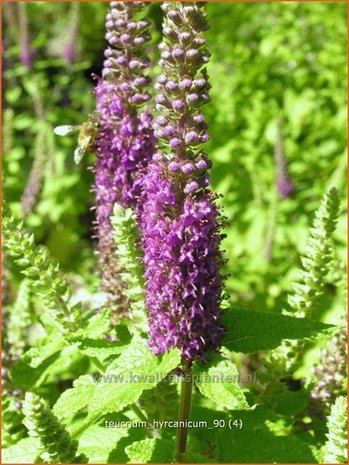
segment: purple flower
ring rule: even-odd
[[[207,353],[218,349],[224,332],[219,320],[221,314],[220,305],[222,289],[222,281],[219,269],[223,261],[219,247],[220,241],[219,227],[220,217],[215,201],[215,197],[207,187],[209,180],[206,169],[210,166],[200,144],[207,140],[205,119],[198,109],[205,101],[208,88],[206,71],[202,67],[206,62],[204,58],[207,54],[205,42],[194,42],[207,27],[205,15],[200,4],[189,6],[177,4],[164,4],[163,8],[168,11],[164,27],[166,40],[161,44],[162,56],[161,64],[163,73],[157,81],[158,97],[157,101],[161,116],[154,124],[154,129],[161,140],[165,153],[157,153],[150,165],[144,180],[144,205],[140,217],[143,247],[145,256],[146,300],[149,316],[150,338],[149,345],[157,355],[172,347],[178,347],[186,360],[206,359]],[[195,87],[195,97],[188,98],[194,79],[204,81],[204,85]],[[164,125],[175,128],[176,135],[169,140]],[[192,40],[185,40],[188,29]]]
[[[144,5],[128,2],[111,2],[106,19],[107,34],[109,46],[105,53],[106,58],[102,75],[97,84],[95,92],[97,100],[97,118],[99,129],[95,144],[97,159],[95,167],[95,181],[94,190],[96,198],[96,226],[99,243],[100,264],[103,275],[103,286],[108,296],[109,305],[116,315],[126,314],[127,302],[121,305],[121,286],[117,261],[117,254],[113,239],[110,218],[115,202],[124,207],[131,207],[138,212],[142,209],[139,199],[142,187],[142,178],[148,162],[154,151],[154,138],[151,123],[152,119],[150,113],[140,110],[139,106],[149,99],[145,84],[150,80],[142,73],[148,65],[148,60],[142,56],[137,39],[142,38],[146,41],[150,38],[146,29],[148,23],[143,20],[133,21],[135,10],[143,9]]]

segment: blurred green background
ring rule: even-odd
[[[209,126],[210,139],[206,149],[213,162],[212,174],[214,190],[223,195],[219,200],[226,218],[224,248],[228,261],[225,267],[227,293],[232,301],[242,306],[279,312],[287,305],[286,299],[300,264],[299,254],[304,248],[314,211],[319,205],[321,197],[330,185],[337,185],[342,195],[342,212],[336,236],[336,271],[329,278],[328,290],[318,314],[326,322],[337,322],[344,308],[343,284],[345,267],[346,119],[346,4],[333,2],[239,3],[209,3],[207,7],[210,25],[207,38],[212,57],[208,68],[211,85],[211,102],[205,110]],[[8,205],[34,232],[38,242],[46,244],[81,292],[97,292],[99,280],[94,253],[92,195],[93,174],[90,169],[95,157],[90,153],[78,167],[73,163],[73,152],[78,139],[74,136],[57,138],[52,129],[59,124],[82,124],[95,106],[93,73],[100,76],[105,45],[104,19],[108,3],[98,2],[76,3],[27,2],[23,5],[3,3],[3,195]],[[276,188],[275,148],[279,139],[283,141],[285,164],[296,189],[291,196],[282,199]],[[148,14],[154,26],[153,40],[147,49],[155,64],[150,74],[156,77],[162,14],[159,3],[151,3]],[[33,59],[31,66],[21,64],[26,19]],[[74,53],[73,59],[64,58],[68,46]]]

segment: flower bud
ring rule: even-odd
[[[168,121],[164,116],[159,116],[156,120],[156,124],[158,124],[160,126],[166,126]]]
[[[121,35],[120,38],[121,42],[125,43],[129,43],[131,39],[131,36],[128,34],[125,33]]]
[[[107,58],[109,58],[113,56],[114,55],[114,51],[109,48],[107,48],[104,53],[104,56]]]
[[[185,136],[185,142],[188,144],[197,143],[199,141],[199,137],[198,133],[194,131],[189,131]]]
[[[129,22],[128,21],[127,28],[130,31],[135,31],[133,30],[137,29],[137,23],[133,21]]]
[[[180,164],[177,162],[176,162],[173,161],[169,163],[168,167],[169,171],[174,172],[175,172],[179,171],[180,167]]]
[[[182,24],[182,19],[180,13],[176,10],[169,10],[167,14],[168,18],[170,18],[177,26],[181,26]]]
[[[146,38],[144,37],[136,37],[133,41],[133,43],[137,46],[143,45],[146,41]]]
[[[131,90],[132,88],[132,86],[127,82],[122,82],[119,87],[122,92],[127,92]]]
[[[158,94],[155,99],[156,103],[160,105],[166,105],[168,103],[168,99],[162,94]]]
[[[134,59],[130,61],[129,64],[130,69],[137,69],[142,68],[142,62],[139,60]]]
[[[169,136],[167,137],[172,137],[174,136],[176,132],[174,128],[172,126],[168,125],[164,128],[164,135]]]
[[[170,140],[170,144],[171,148],[175,149],[179,149],[183,147],[183,143],[180,139],[176,138],[174,138]]]
[[[184,192],[189,193],[195,193],[200,187],[198,183],[194,181],[192,181],[185,186],[184,191]]]
[[[115,22],[115,26],[118,28],[122,28],[126,26],[127,23],[126,22],[124,19],[117,19]]]
[[[173,101],[172,106],[173,110],[177,112],[182,112],[185,108],[185,103],[183,101],[178,99],[178,100]]]
[[[182,172],[185,174],[189,174],[195,171],[196,169],[195,165],[192,163],[185,163],[181,168]]]
[[[187,95],[186,99],[187,103],[191,105],[196,103],[199,99],[199,95],[195,93],[191,93]]]
[[[178,38],[178,34],[171,28],[166,26],[163,29],[163,33],[165,37],[167,37],[172,40],[172,41],[177,42]]]
[[[179,88],[182,90],[187,90],[191,88],[192,84],[192,80],[188,78],[183,78],[179,84]]]
[[[165,85],[168,79],[164,74],[162,74],[158,76],[157,81],[158,82],[163,85]]]
[[[184,61],[185,53],[183,49],[179,48],[175,48],[172,52],[172,57],[177,61],[181,63]]]

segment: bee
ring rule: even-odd
[[[76,164],[79,164],[83,158],[86,152],[91,152],[94,148],[94,141],[98,131],[98,125],[93,122],[89,120],[81,125],[64,125],[58,126],[54,128],[54,133],[59,136],[64,136],[73,134],[78,133],[78,145],[74,152],[74,160]]]

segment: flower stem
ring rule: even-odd
[[[183,422],[183,426],[179,426],[177,432],[176,459],[179,463],[183,462],[186,449],[187,442],[188,428],[186,425],[190,415],[193,383],[192,377],[191,366],[189,365],[185,365],[182,383],[181,388],[181,396],[179,414],[179,422]]]

